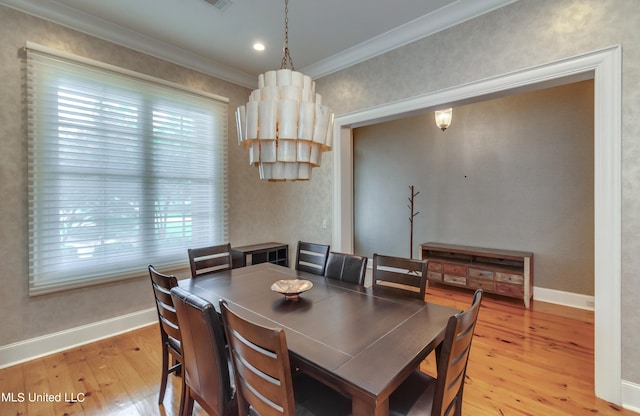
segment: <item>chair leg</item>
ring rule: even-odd
[[[238,397],[237,406],[238,404],[238,415],[241,416],[252,416],[252,412],[250,411],[250,407],[248,402],[240,397],[236,396]]]
[[[194,400],[191,395],[190,388],[183,383],[184,393],[183,397],[181,400],[181,405],[180,414],[183,416],[189,416],[193,414]]]
[[[442,351],[442,343],[441,343],[435,348],[436,366],[436,375],[438,375],[437,372],[438,363],[440,362],[440,359]]]
[[[455,400],[456,400],[455,408],[454,412],[454,416],[462,416],[462,411],[463,393],[465,381],[464,379],[462,384]],[[465,380],[466,378],[466,374],[465,376]]]
[[[181,376],[182,374],[182,366],[180,361],[174,356],[172,362],[173,362],[172,367],[173,371],[175,376]]]
[[[455,403],[454,408],[453,416],[462,416],[462,408],[461,410],[462,404],[460,398],[457,398]]]
[[[160,387],[158,404],[162,404],[164,399],[167,382],[168,376],[168,362],[169,364],[168,350],[166,344],[163,344],[162,359],[162,370],[161,383]]]
[[[184,377],[182,377],[181,384],[180,400],[179,409],[179,415],[181,415],[184,413],[185,401],[186,385]]]

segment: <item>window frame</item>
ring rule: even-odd
[[[222,243],[228,241],[228,156],[227,152],[228,132],[228,98],[194,89],[143,74],[39,45],[28,41],[25,50],[27,119],[29,208],[29,295],[37,295],[121,280],[139,276],[148,264],[152,263],[167,270],[173,270],[185,267],[187,262],[186,251],[191,246]],[[144,86],[145,90],[139,93],[141,100],[153,99],[157,103],[140,112],[147,119],[137,118],[135,125],[149,123],[153,125],[141,134],[136,134],[133,143],[145,149],[132,152],[138,157],[132,166],[138,163],[159,164],[153,160],[158,155],[147,156],[148,149],[160,147],[163,141],[160,123],[158,101],[162,100],[184,120],[184,114],[189,114],[189,107],[182,108],[177,101],[165,97],[176,97],[187,102],[193,98],[194,108],[204,115],[203,122],[210,125],[211,129],[205,129],[212,137],[200,133],[200,138],[211,139],[211,143],[203,144],[213,150],[215,162],[207,163],[204,180],[205,188],[199,191],[191,190],[191,200],[183,202],[194,202],[193,196],[204,194],[208,204],[203,212],[208,216],[208,222],[216,230],[205,233],[205,237],[180,246],[169,247],[170,256],[163,255],[163,250],[148,255],[147,243],[153,245],[162,238],[158,236],[158,227],[149,222],[156,215],[154,210],[161,199],[145,197],[146,189],[165,187],[165,182],[178,181],[177,176],[182,176],[182,171],[188,171],[181,180],[190,183],[196,183],[195,169],[181,169],[177,161],[167,174],[155,171],[151,168],[139,166],[147,171],[139,175],[132,175],[122,183],[133,187],[138,182],[139,194],[132,193],[131,200],[122,201],[132,205],[134,199],[141,205],[136,205],[139,214],[130,216],[129,224],[147,231],[137,232],[144,237],[134,242],[132,252],[124,251],[132,260],[120,261],[126,256],[105,254],[99,255],[93,260],[78,260],[76,264],[86,263],[86,276],[75,270],[72,277],[60,272],[66,266],[58,266],[58,277],[51,273],[47,274],[47,267],[43,267],[44,262],[37,246],[47,247],[41,242],[43,233],[39,226],[48,222],[41,221],[39,216],[46,212],[54,216],[48,223],[58,227],[58,231],[53,231],[54,246],[63,246],[61,230],[62,221],[54,218],[62,214],[57,204],[54,208],[43,207],[40,201],[46,187],[41,182],[46,180],[61,185],[61,176],[53,180],[46,176],[58,169],[39,171],[38,162],[42,152],[48,152],[41,148],[45,134],[40,132],[42,124],[40,119],[46,111],[52,111],[46,115],[58,114],[43,122],[46,126],[59,128],[49,135],[57,140],[52,145],[56,148],[63,147],[60,130],[60,103],[58,98],[54,110],[42,110],[33,99],[40,92],[31,90],[33,64],[30,60],[35,55],[42,59],[50,58],[60,63],[91,72],[100,71],[107,77],[115,75],[133,85]],[[176,134],[171,140],[188,144],[189,132]],[[176,186],[180,191],[187,186],[177,183],[169,186],[164,195],[166,200]],[[182,222],[187,221],[185,214],[191,208],[182,203]],[[102,85],[106,82],[97,74],[95,83]],[[49,86],[60,92],[60,82]],[[110,143],[106,136],[111,130],[105,130],[104,143]],[[189,220],[191,224],[197,222],[193,213]],[[103,176],[111,175],[108,165]],[[114,89],[119,88],[117,84],[112,84]],[[211,109],[202,103],[211,104]],[[190,147],[198,146],[195,141]],[[166,157],[161,163],[167,164]],[[182,233],[192,235],[191,231]]]

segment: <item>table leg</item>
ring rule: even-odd
[[[389,410],[388,398],[382,401],[377,402],[360,398],[352,397],[352,416],[388,416]]]

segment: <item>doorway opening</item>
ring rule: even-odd
[[[353,252],[353,128],[431,111],[445,105],[452,107],[497,97],[589,79],[594,79],[594,222],[595,328],[595,395],[612,403],[621,404],[621,173],[621,48],[617,46],[602,50],[435,92],[421,95],[339,116],[335,119],[333,163],[334,175],[334,213],[332,247],[340,251]]]

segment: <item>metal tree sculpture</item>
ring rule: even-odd
[[[414,212],[414,198],[421,192],[416,192],[414,186],[409,186],[410,191],[409,204],[408,206],[410,210],[409,223],[410,221],[410,253],[409,258],[413,258],[413,233],[414,217],[418,215],[420,212]]]

